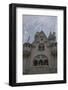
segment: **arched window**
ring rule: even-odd
[[[48,65],[48,60],[46,58],[44,61],[44,65]]]
[[[43,55],[37,55],[36,57],[35,55],[33,62],[33,66],[39,66],[48,65],[48,60],[47,56]]]
[[[38,62],[37,60],[34,60],[33,63],[34,66],[37,66]]]
[[[39,65],[43,65],[43,60],[39,60]]]

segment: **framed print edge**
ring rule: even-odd
[[[49,84],[53,84],[66,83],[66,7],[64,6],[56,6],[42,5],[38,5],[24,4],[10,4],[9,7],[9,85],[12,86],[25,86],[29,85],[27,86],[32,85],[38,85]],[[64,20],[64,24],[63,22],[64,28],[63,27],[64,32],[64,55],[63,53],[64,57],[64,61],[63,76],[63,80],[51,81],[47,81],[33,82],[20,83],[16,83],[16,8],[18,7],[22,7],[31,8],[35,8],[40,9],[38,8],[45,9],[55,9],[62,10],[65,12],[63,14],[64,18],[63,16]]]
[[[16,13],[15,6],[11,4],[9,6],[9,85],[14,86],[15,86],[16,82],[16,23],[15,25],[16,21],[16,16],[15,18],[16,14],[15,16]]]
[[[66,6],[64,9],[64,80],[66,84],[66,65],[67,67],[66,62],[66,26],[67,28],[66,23]]]

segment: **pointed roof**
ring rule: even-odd
[[[54,31],[52,35],[51,31],[48,37],[49,40],[54,40],[56,38],[55,33]]]
[[[46,40],[47,38],[46,34],[42,31],[38,34],[43,34],[43,36],[45,36]]]

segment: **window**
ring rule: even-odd
[[[44,61],[44,65],[48,65],[48,60],[46,58]]]
[[[38,48],[40,51],[46,50],[45,49],[44,44],[40,44]]]
[[[34,66],[37,66],[38,62],[37,60],[34,60],[33,63]]]
[[[42,38],[41,41],[43,40]]]
[[[43,60],[40,60],[39,63],[39,65],[43,65]]]
[[[36,66],[43,66],[48,65],[48,60],[47,56],[43,55],[39,55],[35,56],[35,57],[33,61],[33,65]]]

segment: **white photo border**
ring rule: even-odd
[[[27,8],[18,8],[17,6],[16,11],[16,83],[32,82],[36,82],[41,81],[39,82],[44,81],[52,81],[63,80],[63,72],[64,74],[63,69],[64,68],[63,64],[64,66],[63,61],[64,58],[63,51],[64,53],[63,49],[64,51],[63,44],[63,28],[64,30],[63,21],[64,23],[63,14],[63,10],[57,10],[45,9],[41,9]],[[57,49],[58,53],[56,54],[58,54],[57,61],[58,62],[57,65],[58,69],[57,67],[58,70],[58,73],[52,74],[45,74],[31,75],[24,75],[22,74],[23,66],[22,67],[23,63],[22,62],[23,60],[22,55],[23,57],[23,52],[22,51],[23,47],[22,42],[23,35],[22,31],[23,33],[22,28],[23,23],[22,25],[23,22],[22,21],[22,16],[23,14],[27,14],[32,15],[30,14],[37,15],[44,15],[57,16],[58,20],[57,24],[58,24],[57,30],[58,34],[57,33],[58,39],[57,37],[58,48],[57,46],[58,50]]]

